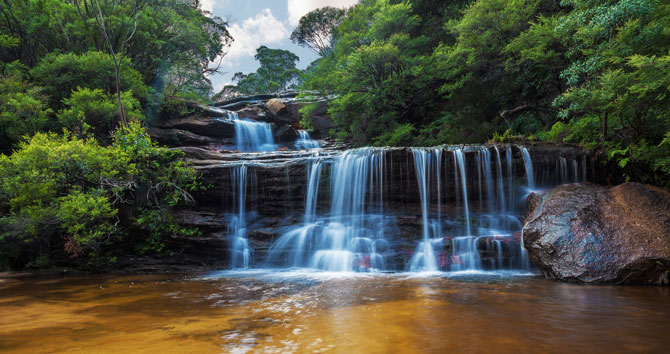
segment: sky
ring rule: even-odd
[[[222,60],[220,69],[224,74],[211,77],[214,88],[214,92],[218,92],[223,86],[232,83],[232,76],[237,72],[249,73],[255,72],[259,65],[254,58],[256,48],[264,45],[270,48],[276,48],[288,50],[299,56],[300,60],[297,65],[299,69],[305,69],[317,56],[311,50],[293,44],[289,38],[291,33],[297,26],[301,17],[310,11],[326,6],[341,7],[348,7],[358,2],[358,0],[201,0],[202,10],[211,11],[212,15],[227,19],[229,24],[229,31],[233,37],[234,41],[228,53]]]

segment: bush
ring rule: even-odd
[[[415,129],[412,125],[408,123],[399,126],[393,130],[376,138],[375,141],[375,145],[380,146],[412,146],[415,141],[414,132],[415,134]]]
[[[90,127],[94,136],[103,141],[108,140],[111,131],[116,128],[120,119],[118,104],[116,97],[107,95],[100,89],[95,89],[77,88],[70,97],[63,101],[67,108],[59,113],[58,118],[59,122],[66,128],[71,131],[78,132],[85,132]],[[143,116],[140,110],[139,103],[132,95],[129,90],[122,94],[122,100],[127,119],[130,121],[137,121],[142,120]]]
[[[49,122],[47,117],[51,111],[45,103],[45,99],[40,93],[39,88],[30,85],[17,77],[10,76],[0,78],[0,151],[7,151],[13,147],[20,139],[24,135],[30,135],[47,127]]]
[[[194,170],[178,159],[180,154],[156,146],[149,138],[143,127],[135,122],[127,128],[117,130],[111,146],[103,147],[93,139],[80,139],[68,133],[62,136],[51,133],[37,133],[29,140],[19,145],[19,149],[10,156],[0,155],[0,253],[12,257],[5,260],[5,266],[22,267],[38,259],[50,258],[55,263],[72,262],[93,265],[105,262],[106,257],[123,252],[158,252],[163,249],[162,238],[175,233],[193,233],[175,226],[170,215],[171,207],[192,201],[189,192],[198,187]]]
[[[542,140],[557,142],[562,142],[570,135],[572,130],[571,126],[559,121],[555,123],[552,127],[550,131],[540,132],[537,136]]]
[[[50,97],[52,107],[63,107],[65,99],[80,87],[90,89],[100,89],[110,95],[116,93],[114,63],[112,57],[108,54],[96,51],[90,51],[80,55],[69,53],[65,54],[51,53],[43,58],[38,65],[31,70],[31,75],[38,84],[44,88],[44,93]],[[146,99],[148,90],[143,82],[142,75],[131,67],[127,61],[122,61],[121,66],[121,89],[132,93],[136,99]]]

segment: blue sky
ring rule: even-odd
[[[229,30],[235,40],[228,53],[222,60],[221,69],[224,74],[211,77],[216,93],[225,85],[230,83],[235,72],[253,73],[258,67],[258,62],[254,60],[255,50],[262,45],[272,48],[279,48],[289,50],[299,56],[298,68],[303,69],[312,61],[316,59],[316,55],[308,49],[293,44],[289,38],[302,16],[310,11],[324,6],[345,7],[355,4],[359,0],[200,0],[202,10],[211,11],[213,15],[229,20]]]

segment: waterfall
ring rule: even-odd
[[[237,149],[241,152],[260,152],[275,151],[279,148],[274,142],[271,126],[265,122],[260,122],[249,119],[240,119],[236,112],[228,111],[227,113],[229,118],[234,122],[236,137],[236,143]]]
[[[429,202],[430,168],[431,158],[434,153],[436,159],[441,155],[437,152],[442,150],[429,151],[416,148],[412,150],[414,158],[415,170],[419,189],[422,214],[422,225],[423,231],[422,236],[422,240],[419,244],[410,262],[410,271],[436,271],[438,266],[429,233],[429,212],[428,208]],[[439,167],[435,172],[439,177]]]
[[[441,197],[442,199],[441,192],[441,175],[442,153],[442,149],[435,149],[436,173],[437,195],[437,224],[435,236],[438,237],[442,237],[442,229],[441,222],[442,224],[441,211]]]
[[[380,149],[365,148],[346,151],[333,162],[331,169],[331,206],[329,215],[317,217],[315,211],[320,175],[321,161],[312,162],[309,172],[305,217],[302,225],[289,229],[272,246],[268,252],[268,264],[289,267],[305,267],[328,271],[348,272],[353,271],[376,271],[385,269],[385,260],[382,253],[388,249],[388,244],[384,237],[384,215],[371,213],[374,208],[367,197],[369,193],[377,193],[381,195],[383,188],[382,168],[385,151]]]
[[[508,199],[509,203],[508,210],[513,210],[515,207],[515,194],[513,176],[513,172],[514,172],[513,168],[512,151],[511,146],[508,146],[506,150],[506,161],[507,173],[508,195]]]
[[[484,147],[479,152],[482,156],[481,160],[484,173],[484,186],[486,187],[487,205],[489,211],[493,210],[494,202],[494,194],[492,178],[491,163],[491,158],[490,153],[488,149]]]
[[[304,130],[299,130],[299,137],[294,144],[295,148],[295,149],[299,150],[303,149],[304,150],[315,149],[320,147],[319,143],[316,141],[311,139],[308,132]]]
[[[429,182],[430,174],[429,176],[430,160],[431,154],[427,151],[420,149],[413,149],[413,152],[415,164],[415,170],[419,187],[422,213],[423,239],[427,240],[429,236],[428,209],[428,188],[430,181]]]
[[[461,185],[465,214],[466,235],[469,236],[471,235],[470,222],[470,218],[468,198],[467,183],[467,176],[465,162],[465,155],[461,149],[458,149],[453,152],[454,154],[454,158],[456,162],[460,173]]]
[[[503,179],[502,164],[501,159],[500,152],[497,146],[494,147],[496,154],[496,166],[497,188],[497,192],[499,199],[499,206],[500,212],[504,214],[506,207],[505,189]]]
[[[524,249],[521,219],[527,190],[533,191],[538,186],[551,186],[566,176],[571,180],[580,177],[579,165],[574,155],[548,162],[542,160],[535,168],[528,148],[507,146],[474,146],[398,149],[360,148],[333,154],[320,152],[304,155],[305,181],[295,182],[304,185],[304,214],[301,223],[283,227],[279,238],[271,245],[264,259],[268,267],[301,268],[341,272],[374,272],[404,269],[414,271],[530,270],[528,252]],[[244,203],[247,184],[246,165],[236,165],[233,182],[236,187],[237,213],[230,231],[234,267],[247,267],[254,253],[246,240],[248,224]],[[516,169],[515,148],[519,148],[519,163],[523,162],[524,169]],[[421,213],[420,222],[411,216]],[[446,167],[452,164],[454,168],[453,173]],[[479,204],[471,198],[479,196]]]
[[[305,213],[304,222],[307,224],[313,222],[318,194],[321,171],[322,164],[320,159],[316,159],[311,162],[307,171],[308,173],[308,181],[306,198],[305,205]]]
[[[531,192],[535,190],[535,182],[533,172],[532,160],[528,151],[525,147],[520,147],[522,154],[526,171],[527,187]],[[523,236],[523,232],[519,246],[521,257],[521,264],[524,269],[530,269],[530,263],[528,253],[524,245]]]
[[[239,164],[233,171],[233,183],[237,185],[236,200],[238,211],[237,215],[233,217],[228,229],[229,241],[231,245],[230,249],[231,253],[231,260],[230,264],[232,268],[248,268],[254,250],[249,247],[247,236],[246,204],[247,166],[244,164]]]
[[[535,183],[533,171],[532,161],[530,155],[526,147],[520,147],[521,152],[523,157],[524,164],[526,172],[527,186],[527,188],[531,191],[535,190]]]
[[[569,183],[568,176],[568,172],[567,159],[563,157],[559,157],[560,165],[560,170],[561,182],[559,183],[564,184]]]

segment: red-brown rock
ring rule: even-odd
[[[528,204],[529,208],[523,230],[524,243],[534,261],[544,270],[546,275],[560,280],[589,283],[649,284],[668,285],[670,272],[670,193],[658,188],[637,183],[626,183],[613,188],[594,185],[565,185],[531,197]]]

